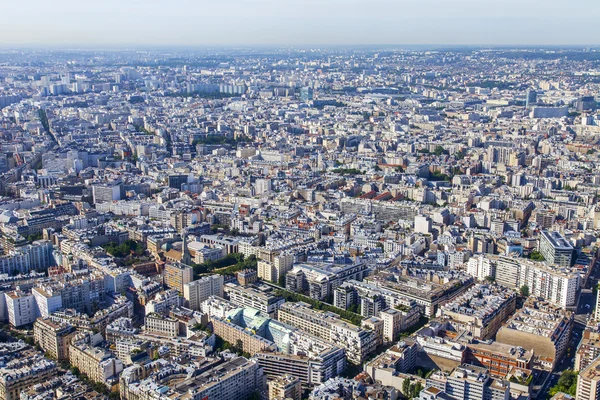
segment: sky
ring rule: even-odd
[[[0,45],[76,45],[81,46],[124,45],[162,45],[192,46],[237,45],[339,45],[400,44],[492,45],[600,45],[600,0],[276,0],[0,0]]]

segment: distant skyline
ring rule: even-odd
[[[600,0],[572,0],[568,2],[553,0],[261,0],[105,0],[96,2],[68,0],[4,0],[0,20],[0,46],[77,46],[81,47],[154,45],[161,46],[276,45],[351,45],[384,44],[498,45],[600,45]]]

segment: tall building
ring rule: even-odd
[[[600,399],[600,358],[596,358],[592,363],[579,373],[577,380],[576,400],[595,400]]]
[[[197,280],[184,284],[183,293],[184,297],[188,303],[188,307],[193,310],[199,310],[202,302],[206,300],[210,296],[215,295],[213,296],[223,297],[223,293],[224,277],[216,274],[211,276],[201,278]]]
[[[525,104],[526,108],[530,108],[532,106],[537,103],[537,93],[535,90],[531,89],[526,92],[526,97]]]
[[[577,300],[577,290],[580,284],[580,276],[577,271],[573,271],[563,268],[554,268],[550,267],[545,263],[532,261],[524,259],[501,256],[497,258],[495,279],[498,284],[517,290],[524,286],[527,286],[531,295],[550,301],[564,308],[575,304]]]
[[[310,87],[302,87],[300,90],[300,97],[301,101],[305,102],[312,101],[314,98],[314,92],[312,88]]]
[[[95,204],[106,202],[110,202],[121,199],[122,185],[118,184],[119,185],[96,185],[92,186],[93,200]]]
[[[542,231],[540,235],[539,251],[549,265],[554,265],[560,267],[570,267],[573,254],[573,247],[560,233],[551,231]]]
[[[15,327],[30,324],[34,322],[38,315],[37,309],[34,296],[18,290],[6,293],[0,293],[0,296],[4,296],[10,324]]]
[[[193,279],[193,268],[187,265],[179,263],[167,263],[164,268],[163,275],[164,283],[168,288],[177,290],[180,294],[184,292],[184,285],[191,282]]]
[[[183,174],[179,175],[170,175],[168,178],[168,187],[176,189],[181,190],[182,185],[188,183],[188,175],[184,175]]]

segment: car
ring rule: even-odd
[[[585,307],[586,308],[590,309],[589,308],[591,307],[590,304],[586,304]]]

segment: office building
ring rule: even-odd
[[[552,266],[563,267],[570,267],[572,263],[573,251],[573,247],[560,233],[552,231],[542,231],[540,237],[539,252],[544,258],[546,263]]]

